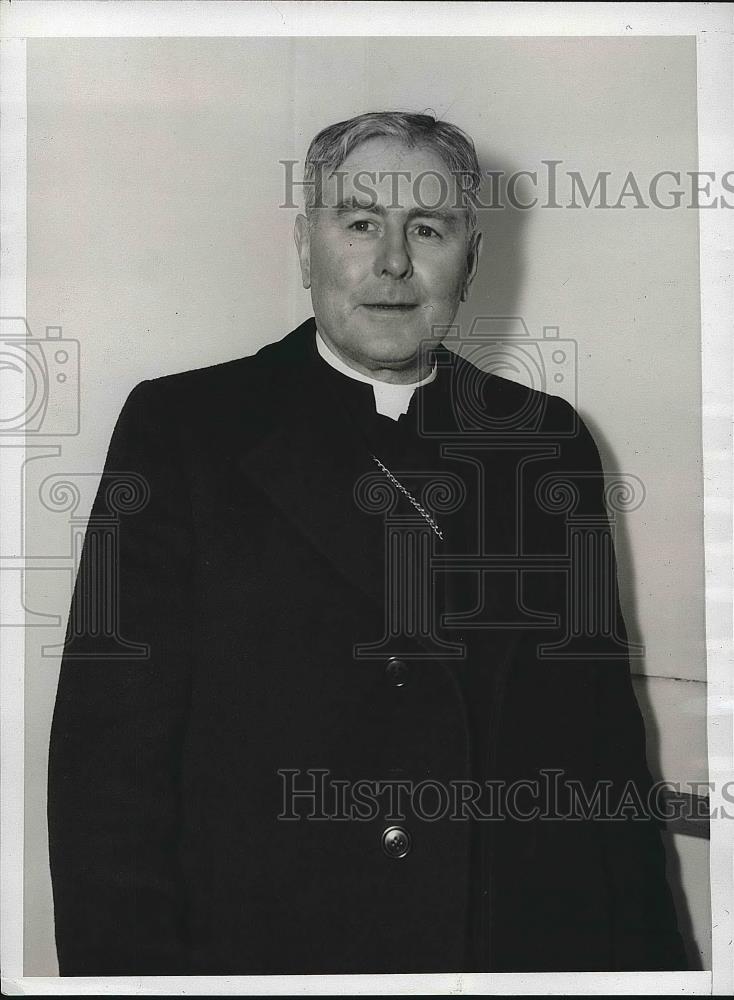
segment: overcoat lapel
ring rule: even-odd
[[[355,488],[362,477],[373,472],[375,467],[353,427],[341,417],[326,387],[318,377],[318,367],[307,357],[297,377],[290,380],[288,396],[278,394],[283,407],[281,420],[244,459],[243,471],[272,501],[348,581],[381,606],[384,601],[384,577],[380,557],[384,544],[382,518],[360,508],[355,499]]]
[[[382,610],[385,603],[385,533],[383,513],[369,510],[357,498],[359,483],[379,473],[365,439],[343,409],[343,402],[335,395],[332,374],[319,355],[315,343],[315,322],[311,318],[278,344],[270,346],[264,376],[267,397],[263,405],[278,411],[273,426],[241,462],[245,474],[337,570],[346,582],[358,589]]]

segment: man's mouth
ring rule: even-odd
[[[418,308],[417,303],[364,303],[363,307],[368,309],[380,311],[393,312],[406,312]]]

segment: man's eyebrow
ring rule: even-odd
[[[380,215],[385,215],[386,207],[376,202],[351,196],[340,200],[334,208],[338,216],[342,216],[351,212],[360,211],[371,212]],[[459,214],[446,210],[415,207],[408,211],[408,220],[419,218],[432,219],[443,223],[453,229],[458,228]]]
[[[408,214],[408,219],[421,218],[427,218],[442,222],[449,227],[456,228],[460,217],[457,213],[445,210],[435,209],[426,209],[417,207],[410,210]]]
[[[350,196],[339,201],[335,207],[336,213],[340,216],[355,211],[368,211],[383,215],[385,211],[384,207],[380,205],[376,202],[365,199],[360,199],[354,196]]]

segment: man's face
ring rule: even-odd
[[[316,206],[308,223],[303,215],[297,218],[295,234],[304,286],[310,287],[314,312],[319,331],[336,354],[357,369],[389,382],[412,381],[420,367],[419,345],[428,340],[440,340],[468,291],[476,270],[480,240],[478,236],[470,237],[467,217],[456,196],[456,181],[440,157],[428,148],[409,148],[398,140],[380,137],[367,140],[354,149],[334,174],[324,178],[322,208]]]

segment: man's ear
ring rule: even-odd
[[[294,230],[294,237],[299,258],[303,287],[306,289],[310,288],[311,283],[310,266],[310,232],[309,223],[307,219],[303,214],[299,214],[296,219]]]
[[[476,231],[471,238],[467,255],[467,271],[462,290],[461,299],[462,302],[467,300],[472,283],[476,275],[481,254],[483,236],[480,231]]]

